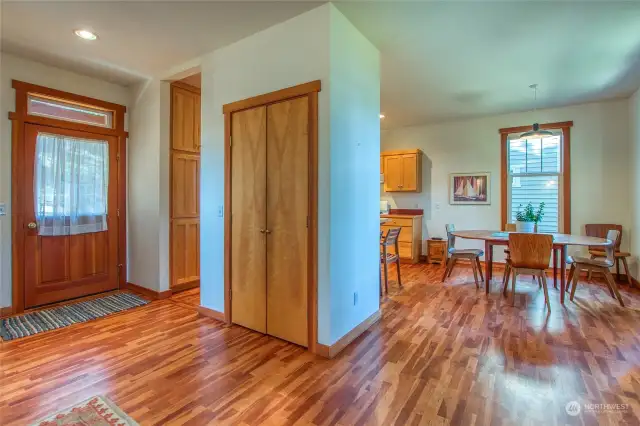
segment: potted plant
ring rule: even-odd
[[[541,221],[543,217],[544,213],[544,207],[545,203],[543,202],[540,203],[537,211],[534,211],[534,207],[530,201],[524,208],[522,211],[522,205],[519,205],[518,209],[516,213],[516,232],[527,232],[532,233],[535,229],[535,225]]]

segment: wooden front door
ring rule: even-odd
[[[117,161],[118,141],[117,136],[107,136],[34,124],[25,124],[24,157],[19,181],[13,190],[23,191],[21,211],[24,215],[24,252],[21,259],[24,263],[24,292],[25,308],[33,307],[110,290],[118,289],[118,221],[117,217],[118,173]],[[49,216],[49,208],[36,208],[39,206],[52,202],[49,198],[59,196],[55,190],[36,185],[36,177],[47,167],[52,167],[51,158],[37,151],[38,138],[44,135],[51,135],[65,138],[79,144],[106,144],[104,151],[108,159],[101,155],[100,159],[108,164],[107,173],[106,230],[67,235],[44,235],[40,228],[47,225],[54,218]],[[87,177],[82,177],[77,184],[70,184],[69,192],[78,196],[90,197],[89,191],[79,187],[86,184]],[[63,227],[70,225],[70,218],[57,215],[57,224]],[[79,221],[90,222],[92,213],[80,213]],[[65,154],[65,161],[74,161],[74,153]],[[62,169],[65,165],[58,162],[56,166]],[[36,211],[41,211],[36,218]]]

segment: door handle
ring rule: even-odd
[[[265,229],[260,229],[260,233],[264,233],[263,234],[266,232]]]
[[[37,223],[35,222],[31,222],[27,224],[27,227],[30,229],[36,229],[37,227]]]
[[[270,230],[266,229],[265,232],[266,234],[270,234],[272,232]]]

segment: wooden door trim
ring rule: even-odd
[[[120,288],[125,288],[127,275],[126,214],[126,181],[127,177],[126,148],[128,133],[124,129],[125,106],[16,80],[12,80],[12,86],[15,90],[15,112],[9,112],[9,119],[12,123],[12,141],[11,146],[12,154],[11,177],[12,199],[12,304],[11,308],[14,315],[25,311],[24,286],[24,216],[21,193],[15,189],[20,181],[25,159],[24,155],[25,133],[24,129],[26,124],[41,125],[58,128],[85,132],[99,135],[116,137],[118,146],[117,167],[117,209],[120,213],[117,220],[118,256],[119,275],[118,284]],[[113,111],[113,129],[105,128],[27,114],[27,96],[32,93],[40,94],[66,101]]]
[[[253,107],[263,106],[297,97],[308,95],[315,92],[316,93],[321,91],[321,80],[316,80],[310,82],[290,87],[273,92],[264,94],[227,104],[223,105],[223,114],[230,114],[241,110],[255,108]]]
[[[313,353],[318,353],[317,330],[318,323],[317,294],[317,227],[318,207],[317,203],[318,189],[318,93],[321,89],[321,82],[318,80],[297,86],[262,95],[229,104],[223,106],[224,120],[224,135],[225,143],[224,160],[225,164],[224,179],[225,184],[224,193],[224,319],[227,324],[232,325],[231,299],[231,204],[231,117],[234,112],[279,102],[302,96],[308,96],[309,104],[309,165],[308,169],[309,177],[309,203],[310,225],[308,229],[308,275],[307,286],[308,308],[308,350]]]
[[[177,87],[191,92],[198,95],[201,95],[201,89],[197,87],[188,84],[180,81],[175,81],[171,83],[172,88],[173,87]]]

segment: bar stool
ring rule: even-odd
[[[386,237],[382,238],[382,231],[381,234],[381,247],[382,245],[381,262],[384,267],[384,289],[386,294],[388,294],[388,265],[392,263],[396,263],[398,286],[402,288],[400,268],[398,236],[402,228],[393,228],[388,231]],[[395,253],[388,253],[388,247],[395,247]],[[381,296],[382,294],[382,282],[381,284]]]

